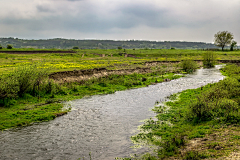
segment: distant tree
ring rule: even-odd
[[[73,49],[79,49],[79,47],[78,46],[74,46]]]
[[[217,46],[222,48],[222,52],[224,48],[224,47],[231,44],[233,39],[233,34],[227,31],[220,31],[214,35],[214,44]]]
[[[231,44],[231,46],[230,50],[233,51],[233,49],[236,45],[237,47],[237,42],[233,40]]]
[[[121,50],[122,48],[123,47],[119,46],[118,49]]]
[[[2,47],[0,43],[0,49],[4,48]]]
[[[7,47],[7,49],[12,49],[14,47],[10,44],[8,44]]]

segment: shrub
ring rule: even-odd
[[[118,49],[121,50],[122,48],[123,47],[119,46]]]
[[[194,103],[193,103],[189,106],[190,108],[190,112],[188,116],[188,118],[192,119],[193,118],[195,122],[210,120],[211,120],[213,116],[212,109],[213,106],[211,105],[206,97],[202,96],[203,97],[198,97],[198,100]]]
[[[240,89],[239,83],[236,79],[232,78],[228,78],[216,84],[208,90],[204,92],[198,97],[197,101],[191,104],[189,108],[189,113],[187,116],[188,119],[194,119],[196,123],[197,122],[202,121],[212,120],[216,118],[222,121],[224,121],[232,123],[236,123],[240,121],[240,114],[239,110],[240,110],[238,103],[239,99],[238,98],[240,94]]]
[[[216,54],[214,52],[208,51],[204,53],[203,56],[203,66],[206,68],[210,68],[215,66],[216,62]]]
[[[7,49],[12,49],[14,47],[12,45],[8,44],[7,47]]]
[[[79,47],[78,46],[74,46],[73,49],[79,49]]]
[[[197,63],[191,59],[187,59],[183,60],[180,64],[181,67],[185,72],[190,73],[196,70],[197,68]]]
[[[3,76],[3,74],[0,78],[0,104],[5,104],[7,99],[11,99],[16,97],[18,92],[18,88],[16,80],[11,77],[7,76]]]
[[[33,95],[34,96],[38,91],[38,94],[40,90],[44,90],[42,83],[46,81],[43,80],[46,79],[48,74],[48,70],[43,68],[40,64],[31,64],[33,65],[19,67],[14,71],[7,75],[3,76],[1,76],[0,81],[0,97],[3,99],[10,98],[23,97],[25,93],[29,93]]]

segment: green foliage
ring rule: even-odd
[[[0,43],[0,49],[4,49],[3,48]]]
[[[237,46],[237,42],[233,40],[231,43],[230,48],[231,51],[233,51],[233,48]]]
[[[194,151],[188,151],[184,157],[183,159],[186,160],[199,160],[204,159],[209,157],[209,156],[202,154],[198,153],[200,152]]]
[[[48,74],[48,70],[43,68],[40,64],[33,64],[31,65],[25,66],[21,66],[17,68],[12,72],[11,73],[6,75],[2,75],[0,78],[0,95],[1,101],[0,99],[0,104],[4,106],[6,105],[6,100],[14,98],[22,97],[27,93],[32,94],[30,95],[36,96],[41,91],[45,88],[46,80]]]
[[[180,65],[183,70],[188,73],[191,73],[197,69],[197,63],[191,59],[183,59],[185,60],[181,61]]]
[[[12,78],[16,80],[19,88],[18,92],[18,96],[21,97],[26,93],[29,92],[36,92],[36,91],[41,89],[40,86],[44,79],[47,78],[48,72],[49,71],[45,69],[38,64],[32,64],[34,65],[26,66],[21,66],[16,69],[12,74]]]
[[[119,46],[118,49],[121,50],[122,48],[123,47]]]
[[[206,68],[210,68],[215,66],[216,62],[216,54],[215,53],[211,51],[208,51],[204,53],[203,56],[203,66]]]
[[[226,45],[230,45],[233,39],[233,34],[227,31],[220,31],[214,35],[214,39],[215,37],[214,41],[215,45],[220,47],[222,48],[222,52],[223,50]]]
[[[78,46],[74,46],[73,49],[79,49],[79,47]]]
[[[8,44],[7,47],[7,49],[13,49],[13,46],[10,44]]]
[[[237,99],[235,98],[240,96],[240,84],[236,79],[232,78],[228,78],[220,82],[213,87],[208,90],[203,92],[194,103],[191,104],[188,116],[192,117],[197,123],[203,121],[207,121],[215,119],[222,121],[233,123],[239,122],[240,120],[239,116],[240,116],[239,104],[235,101],[238,101],[238,97]]]
[[[0,80],[0,98],[2,101],[3,102],[0,101],[0,106],[2,102],[2,104],[3,105],[7,105],[5,100],[8,99],[15,98],[17,95],[19,90],[18,85],[16,79],[12,78],[12,76],[1,75]]]

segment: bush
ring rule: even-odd
[[[123,47],[119,46],[118,49],[121,50],[122,48]]]
[[[16,80],[14,78],[7,76],[5,76],[1,75],[0,80],[0,104],[4,105],[5,104],[7,99],[11,99],[17,97],[18,90],[18,86]]]
[[[240,84],[236,79],[232,78],[228,78],[216,84],[208,90],[204,92],[198,97],[197,101],[191,104],[189,109],[189,113],[187,117],[189,119],[194,119],[195,121],[196,122],[212,120],[217,118],[218,119],[222,121],[224,121],[232,123],[236,123],[240,121],[240,110],[238,102],[239,101],[240,89]]]
[[[216,62],[216,54],[214,52],[208,51],[204,53],[203,56],[203,66],[206,68],[210,68],[215,66]]]
[[[74,46],[73,49],[79,49],[79,47],[78,46]]]
[[[7,49],[12,49],[14,47],[12,45],[8,44],[7,47]]]
[[[28,93],[34,96],[37,92],[38,94],[40,90],[44,90],[43,84],[48,74],[48,70],[43,68],[40,64],[33,64],[29,66],[23,66],[19,67],[14,71],[7,75],[3,76],[1,76],[0,81],[0,95],[1,99],[14,98],[19,97],[23,97],[25,93]]]
[[[196,70],[197,68],[197,63],[191,59],[187,59],[183,60],[180,64],[181,67],[185,72],[190,73]]]

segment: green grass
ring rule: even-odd
[[[23,65],[28,65],[35,62],[40,62],[45,63],[47,68],[52,68],[52,72],[71,70],[75,70],[90,69],[102,67],[109,69],[134,68],[139,67],[145,67],[145,62],[154,61],[180,61],[190,57],[193,60],[203,60],[202,55],[209,51],[195,50],[177,50],[157,49],[149,50],[139,49],[135,50],[129,49],[124,50],[110,49],[109,50],[93,49],[89,50],[85,49],[86,50],[74,50],[78,53],[52,53],[30,54],[13,54],[1,53],[0,49],[0,73],[8,72],[12,70],[16,67]],[[240,60],[240,49],[235,51],[214,51],[218,60]],[[41,50],[39,49],[12,49],[15,51],[22,51]],[[137,58],[129,57],[124,57],[123,53],[132,54]],[[103,53],[106,57],[100,57]],[[9,51],[11,50],[3,49]],[[48,50],[52,51],[53,49]]]

